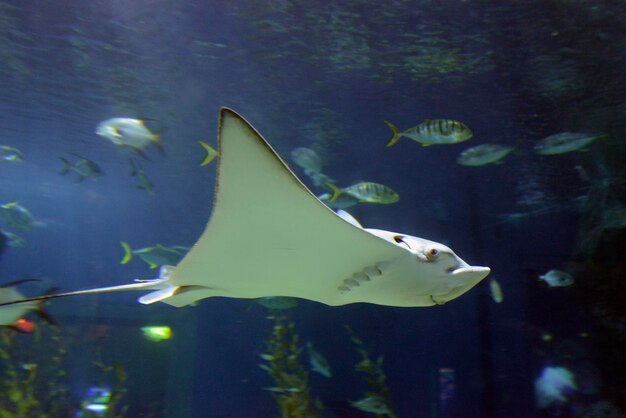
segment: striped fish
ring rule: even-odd
[[[384,185],[371,182],[361,182],[342,189],[340,189],[331,183],[326,184],[334,191],[330,201],[331,203],[341,195],[348,195],[356,199],[361,202],[384,204],[389,204],[397,202],[399,199],[399,195],[392,189]]]
[[[425,146],[436,144],[453,144],[462,142],[470,139],[473,135],[471,130],[464,124],[457,121],[445,119],[434,119],[432,120],[426,120],[418,125],[401,132],[390,122],[385,121],[388,127],[392,130],[393,134],[392,138],[388,141],[387,146],[391,146],[397,142],[401,137],[405,136],[418,142]]]

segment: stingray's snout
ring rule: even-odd
[[[473,266],[465,265],[461,265],[449,274],[456,275],[462,275],[464,280],[480,281],[486,277],[491,271],[490,267]]]

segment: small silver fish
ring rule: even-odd
[[[0,231],[7,239],[7,244],[11,247],[15,248],[24,247],[26,246],[26,240],[23,238],[11,232],[7,231]]]
[[[465,150],[458,156],[457,161],[460,164],[466,166],[481,166],[496,163],[501,163],[502,161],[513,149],[512,147],[495,144],[482,144]]]
[[[24,230],[31,230],[35,225],[35,219],[28,209],[22,206],[17,202],[12,202],[0,206],[0,217],[4,222],[6,226]]]
[[[490,294],[492,299],[495,303],[502,303],[503,299],[503,293],[500,285],[498,281],[493,277],[491,277],[491,279],[489,283]]]
[[[82,182],[84,179],[89,178],[94,180],[103,175],[105,173],[98,164],[91,160],[83,157],[77,154],[72,154],[79,158],[79,160],[73,164],[63,157],[59,157],[62,162],[63,162],[64,166],[60,172],[61,176],[73,171],[79,175],[78,182]]]
[[[19,330],[18,323],[29,311],[35,311],[45,320],[50,323],[54,324],[54,320],[43,310],[43,301],[32,301],[0,307],[0,326],[4,326],[13,328]],[[0,303],[5,303],[23,299],[26,297],[16,289],[22,283],[37,281],[36,279],[23,279],[0,286]]]
[[[389,415],[391,412],[385,400],[378,396],[369,396],[359,400],[351,403],[352,406],[363,411],[375,414],[385,415]]]
[[[163,152],[161,137],[161,132],[153,133],[146,127],[143,120],[123,117],[111,118],[104,121],[99,124],[96,129],[96,134],[109,140],[116,146],[130,149],[137,153],[142,154],[142,150],[151,144],[156,146],[162,154]]]
[[[544,281],[551,287],[564,287],[572,285],[574,282],[573,276],[566,272],[559,270],[553,269],[538,277],[538,279]]]
[[[299,166],[304,170],[306,175],[312,172],[320,173],[322,170],[322,161],[318,154],[313,150],[309,148],[304,147],[300,147],[295,149],[291,152],[291,159]]]
[[[310,171],[307,175],[316,187],[325,187],[327,183],[332,183],[336,180],[333,179],[329,176],[323,173]]]
[[[309,358],[311,369],[328,378],[332,377],[332,373],[328,362],[325,357],[318,352],[314,349],[311,342],[307,342],[306,346]]]
[[[265,390],[277,393],[297,393],[301,392],[301,389],[296,387],[287,388],[277,387],[267,387],[269,388],[264,388]]]
[[[8,146],[4,146],[0,145],[0,161],[11,163],[20,163],[24,161],[23,154],[18,149]]]
[[[391,123],[387,121],[384,121],[392,131],[393,135],[387,144],[388,147],[393,145],[402,137],[407,137],[426,146],[437,144],[454,144],[469,140],[473,135],[472,131],[464,124],[457,121],[445,119],[436,119],[434,120],[426,120],[418,125],[401,132]]]
[[[334,180],[330,177],[322,172],[322,161],[318,154],[313,149],[302,147],[294,149],[291,153],[291,159],[304,170],[305,174],[308,176],[315,186],[320,187],[324,187],[326,183],[332,183]]]
[[[565,132],[549,136],[541,140],[534,148],[537,153],[543,155],[555,155],[567,153],[584,149],[584,148],[595,140],[605,136],[602,134],[594,134],[571,132]]]
[[[144,190],[147,194],[152,196],[155,194],[154,190],[154,186],[148,178],[146,174],[140,166],[131,159],[129,159],[131,166],[132,170],[130,175],[137,178],[137,188]]]

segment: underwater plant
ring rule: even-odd
[[[64,364],[67,352],[62,343],[60,333],[56,327],[36,327],[33,334],[27,335],[19,334],[10,329],[0,329],[0,418],[46,417],[69,416],[71,409],[71,405]],[[49,356],[45,362],[38,361],[35,351],[25,348],[24,343],[37,348],[44,346]]]
[[[352,329],[346,326],[347,331],[361,359],[355,366],[355,370],[365,375],[363,380],[370,387],[365,392],[359,401],[352,402],[352,406],[358,409],[373,413],[379,418],[388,417],[396,417],[389,399],[389,389],[386,383],[386,376],[382,368],[384,358],[381,354],[374,362],[370,356],[369,352],[365,349],[363,341],[357,337]]]
[[[99,387],[106,388],[101,395],[99,400],[88,399],[81,404],[81,410],[84,418],[98,417],[111,418],[123,418],[130,405],[120,405],[121,400],[126,391],[125,385],[127,378],[125,371],[122,365],[118,362],[110,366],[105,364],[102,359],[102,347],[98,346],[96,350],[96,360],[92,360],[92,364],[100,370],[100,378]],[[98,412],[94,412],[88,407],[95,404],[101,406]],[[112,387],[108,391],[107,382],[113,381]]]
[[[286,316],[268,316],[273,323],[272,330],[266,338],[266,351],[260,355],[264,362],[259,365],[272,378],[274,386],[267,389],[271,394],[280,412],[280,416],[284,418],[312,418],[321,416],[322,406],[320,401],[312,398],[308,384],[308,373],[300,362],[300,356],[302,349],[298,347],[299,338],[293,322],[288,320]]]
[[[128,407],[120,404],[125,391],[126,375],[121,365],[108,366],[101,359],[101,349],[96,349],[95,359],[91,363],[97,368],[103,388],[106,382],[112,382],[111,388],[102,409],[97,412],[90,411],[70,394],[69,376],[67,372],[70,362],[71,354],[66,347],[68,340],[59,327],[44,325],[35,327],[33,334],[20,334],[11,329],[0,329],[0,418],[33,418],[76,417],[89,418],[93,417],[122,418]]]

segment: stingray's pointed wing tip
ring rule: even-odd
[[[228,107],[221,107],[219,111],[219,121],[221,122],[226,118],[231,117],[245,122],[245,123],[249,125],[249,123],[238,113],[234,110]]]

